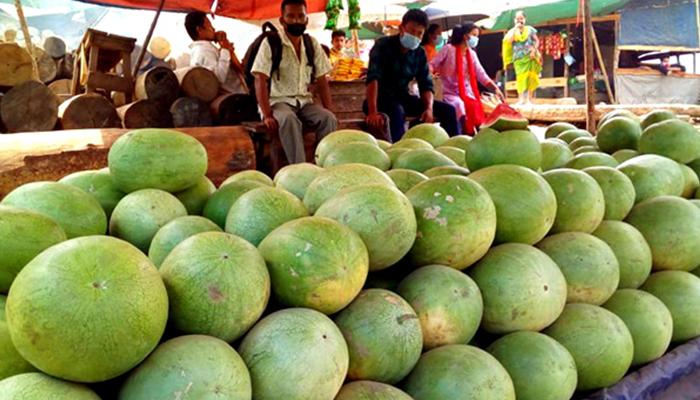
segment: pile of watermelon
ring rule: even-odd
[[[700,195],[700,132],[668,111],[656,111],[641,118],[620,110],[604,117],[595,136],[564,122],[550,126],[541,142],[522,120],[495,121],[472,137],[449,137],[440,127],[427,124],[414,127],[396,144],[380,141],[364,132],[344,130],[325,136],[316,149],[315,164],[289,165],[272,177],[257,171],[241,171],[217,187],[206,177],[207,153],[193,137],[169,130],[137,130],[120,137],[111,148],[107,169],[75,173],[55,182],[34,182],[17,188],[0,203],[0,399],[106,400],[215,399],[239,400],[568,400],[578,391],[590,391],[613,386],[631,370],[659,359],[670,347],[700,336],[700,200],[689,200]]]

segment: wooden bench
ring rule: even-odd
[[[288,165],[288,161],[284,152],[279,136],[270,134],[264,123],[259,121],[252,121],[250,122],[243,122],[242,125],[249,133],[254,145],[258,169],[266,173],[270,176],[274,176],[282,167]],[[315,151],[316,135],[312,126],[303,123],[302,133],[307,162],[315,163],[314,153]]]
[[[568,83],[566,78],[562,77],[555,78],[540,78],[540,88],[545,88],[560,87],[562,88],[567,87]],[[517,91],[517,81],[506,82],[506,91]]]

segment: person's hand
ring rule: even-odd
[[[369,114],[366,118],[366,122],[369,126],[371,128],[377,130],[381,130],[383,127],[385,122],[383,116],[378,113],[372,113],[374,114]]]
[[[505,98],[504,94],[498,86],[496,86],[494,87],[495,91],[495,94],[500,101],[504,103],[506,102],[506,98]]]
[[[435,121],[432,108],[427,108],[423,113],[421,117],[421,121],[424,123],[432,123]]]
[[[278,121],[273,117],[275,116],[267,116],[264,118],[264,122],[268,130],[271,134],[273,134],[277,133],[279,129],[279,125]]]
[[[538,58],[538,52],[534,47],[530,52],[530,59],[534,60]]]

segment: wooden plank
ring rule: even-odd
[[[647,75],[664,76],[661,72],[655,69],[627,68],[620,68],[617,70],[617,74],[624,75]],[[700,78],[700,74],[680,73],[674,73],[673,77],[677,78],[681,78],[696,79]]]
[[[577,122],[581,123],[586,121],[586,105],[537,105],[528,107],[513,106],[526,118],[533,122],[541,122],[545,123],[560,122]],[[700,118],[700,105],[678,104],[644,104],[642,105],[596,105],[596,117],[599,119],[609,112],[622,109],[628,110],[639,116],[642,116],[652,111],[659,109],[667,109],[672,111],[678,115],[687,115],[693,118]]]
[[[90,72],[88,76],[87,86],[93,88],[91,89],[98,88],[106,89],[110,91],[114,91],[128,93],[132,93],[134,89],[133,82],[129,79],[105,73],[97,72]]]
[[[555,77],[553,78],[541,78],[539,88],[548,87],[567,87],[567,77]],[[506,82],[506,90],[512,91],[516,90],[517,81]]]
[[[632,46],[627,45],[623,46],[619,46],[619,50],[630,51],[658,51],[681,52],[700,52],[700,48],[685,47],[679,46],[673,46],[669,47],[665,46]]]

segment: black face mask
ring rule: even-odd
[[[288,24],[286,25],[286,29],[289,34],[293,36],[298,37],[304,34],[305,31],[307,26],[308,25],[300,23],[298,24]]]

